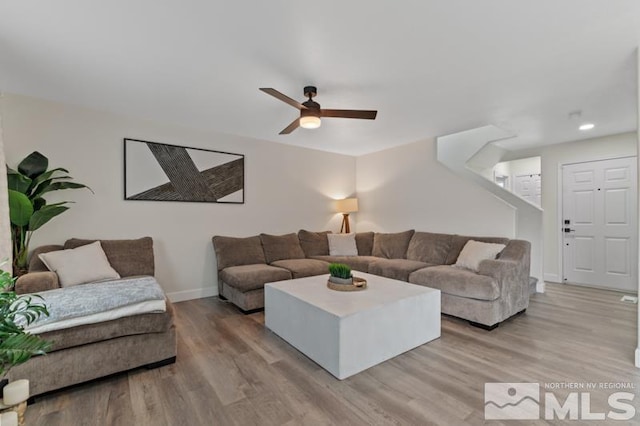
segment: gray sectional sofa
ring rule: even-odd
[[[217,261],[219,294],[247,313],[264,307],[264,284],[270,282],[326,274],[330,263],[337,262],[347,264],[354,270],[439,289],[442,296],[441,305],[442,313],[465,319],[477,326],[492,329],[506,319],[528,308],[529,296],[530,242],[491,237],[481,237],[409,231],[394,233],[365,232],[355,234],[358,256],[330,256],[326,232],[313,232],[301,230],[297,233],[278,236],[263,234],[246,238],[215,236],[213,242]],[[481,261],[477,272],[453,266],[468,240],[506,245],[497,258]]]

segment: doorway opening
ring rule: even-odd
[[[517,195],[540,208],[542,203],[541,170],[541,156],[533,157],[501,162],[496,164],[493,169],[493,180],[499,186]]]

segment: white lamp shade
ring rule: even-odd
[[[320,118],[316,116],[308,115],[309,116],[304,116],[299,119],[299,123],[301,127],[308,129],[314,129],[320,127],[321,123],[321,119]]]
[[[358,202],[357,198],[346,198],[348,199],[337,200],[335,206],[336,212],[343,213],[352,213],[358,211]]]

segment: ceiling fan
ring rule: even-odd
[[[321,121],[321,117],[344,118],[365,119],[374,120],[378,112],[374,110],[353,110],[331,109],[321,109],[319,104],[312,99],[317,93],[317,88],[313,86],[306,86],[304,89],[304,95],[309,99],[302,103],[298,102],[291,98],[272,88],[260,88],[260,90],[300,110],[300,117],[296,119],[284,129],[279,134],[289,134],[300,126],[304,128],[311,129],[320,127]]]

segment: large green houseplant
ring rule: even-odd
[[[20,275],[26,272],[28,264],[28,249],[33,232],[37,230],[52,219],[67,210],[69,201],[48,204],[43,196],[48,193],[66,189],[90,188],[83,184],[70,181],[73,179],[65,168],[55,168],[48,171],[48,158],[36,151],[30,154],[19,163],[16,170],[7,167],[7,175],[14,262],[14,275]]]
[[[0,378],[4,378],[12,367],[24,363],[35,355],[43,354],[50,349],[51,343],[27,332],[23,328],[35,321],[43,315],[48,316],[49,312],[44,304],[34,299],[42,299],[38,295],[19,296],[11,289],[15,280],[9,272],[0,270]]]

